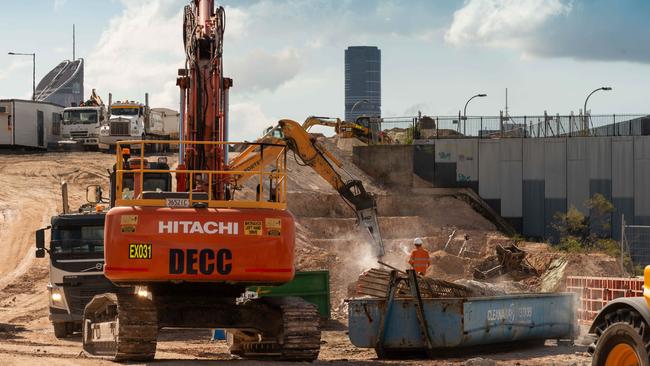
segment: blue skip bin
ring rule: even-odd
[[[573,294],[566,293],[554,294],[523,294],[493,297],[463,298],[419,298],[419,293],[413,297],[396,298],[390,295],[386,298],[369,298],[349,300],[349,338],[355,346],[363,348],[375,348],[380,358],[392,354],[401,354],[407,352],[425,352],[430,356],[435,355],[435,350],[450,350],[456,348],[548,339],[573,339],[579,332]],[[418,312],[421,305],[422,312]]]

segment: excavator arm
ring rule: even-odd
[[[278,126],[256,141],[256,143],[270,144],[265,146],[255,145],[250,146],[230,162],[228,169],[235,171],[252,171],[274,162],[283,149],[279,145],[286,145],[304,164],[309,166],[331,185],[354,210],[358,220],[358,224],[367,229],[372,237],[378,257],[382,257],[385,252],[379,229],[375,196],[365,190],[362,182],[358,180],[344,180],[334,166],[342,167],[341,162],[337,159],[310,135],[303,126],[292,120],[284,119],[279,121]],[[237,184],[241,184],[249,177],[253,175],[242,174],[237,179]],[[263,155],[260,149],[264,149]]]
[[[338,135],[345,137],[354,137],[365,143],[369,143],[372,139],[372,134],[370,129],[358,123],[346,121],[342,121],[338,118],[320,117],[310,116],[305,121],[302,126],[305,131],[309,131],[312,126],[320,125],[321,126],[333,127]]]

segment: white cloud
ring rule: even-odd
[[[242,92],[273,91],[296,76],[300,71],[301,67],[300,56],[297,50],[292,48],[286,48],[275,53],[271,53],[263,50],[256,50],[239,59],[235,59],[233,63],[228,68],[228,74],[232,76],[236,83],[237,91]]]
[[[551,18],[570,13],[572,7],[571,4],[566,4],[559,0],[468,0],[463,7],[454,13],[453,21],[445,36],[445,42],[458,46],[469,44],[479,44],[491,46],[501,46],[514,47],[518,46],[533,32],[539,29]]]
[[[233,7],[225,6],[226,20],[226,25],[224,39],[225,37],[225,43],[238,40],[244,37],[248,34],[247,30],[248,28],[250,19],[249,14],[242,9]]]
[[[178,108],[175,104],[179,90],[171,87],[170,83],[174,84],[177,73],[177,69],[183,65],[184,55],[182,37],[182,8],[179,4],[169,0],[149,0],[142,2],[124,2],[125,9],[122,14],[110,20],[108,28],[103,32],[96,47],[87,58],[86,69],[86,89],[96,88],[103,95],[111,91],[116,99],[128,98],[142,100],[145,92],[150,92],[152,96],[151,105],[158,107]]]
[[[254,140],[261,135],[263,131],[266,127],[273,126],[277,123],[276,119],[267,116],[262,110],[261,105],[254,103],[243,102],[241,103],[234,103],[230,105],[229,113],[230,128],[228,140],[235,141]]]
[[[67,2],[67,0],[54,0],[53,5],[55,13],[56,12],[57,12],[63,8]]]

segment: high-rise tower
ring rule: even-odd
[[[377,117],[381,116],[381,52],[376,46],[350,46],[345,51],[345,119],[348,121],[353,121],[361,115]]]

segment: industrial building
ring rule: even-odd
[[[65,107],[76,106],[84,99],[84,63],[83,59],[77,59],[72,61],[66,60],[60,63],[44,76],[38,84],[35,93],[34,100],[39,101],[57,104]]]
[[[350,46],[345,51],[345,119],[348,121],[354,121],[358,117],[363,115],[374,117],[381,117],[381,52],[378,47],[370,46]]]

